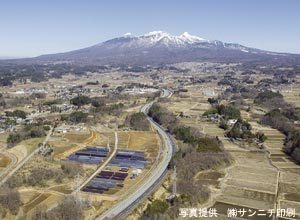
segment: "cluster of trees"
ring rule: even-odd
[[[179,150],[173,158],[172,160],[172,164],[175,164],[177,168],[177,191],[178,195],[173,201],[171,206],[165,201],[159,200],[155,200],[147,206],[146,210],[143,214],[141,219],[178,219],[178,210],[183,207],[190,207],[198,205],[199,203],[201,204],[207,201],[209,197],[210,191],[208,187],[195,178],[195,175],[201,171],[217,168],[219,166],[226,166],[231,163],[231,159],[228,153],[224,151],[222,152],[201,152],[197,151],[194,147],[190,145],[185,143],[179,142]]]
[[[81,164],[70,161],[65,161],[61,163],[61,168],[49,165],[48,167],[43,166],[37,167],[29,168],[29,172],[25,175],[20,175],[18,174],[11,177],[6,183],[7,186],[11,189],[22,186],[22,185],[33,186],[37,186],[41,187],[46,186],[47,181],[52,180],[53,180],[57,183],[62,183],[63,179],[66,178],[73,178],[78,174],[82,175],[83,173],[83,169],[81,165]],[[40,159],[43,160],[44,158]]]
[[[285,104],[287,103],[284,102],[283,95],[278,92],[274,92],[269,90],[265,90],[257,95],[254,100],[254,103],[265,107],[271,109],[285,107]]]
[[[54,178],[57,183],[60,183],[63,178],[63,173],[62,171],[58,169],[41,167],[36,167],[31,170],[29,175],[23,180],[23,184],[25,184],[31,186],[45,186],[47,181]]]
[[[199,152],[218,152],[222,151],[221,148],[221,142],[215,137],[211,137],[203,135],[198,129],[192,127],[182,126],[177,126],[173,131],[174,136],[175,134],[176,139],[181,140],[185,143],[186,143],[192,146]]]
[[[230,138],[237,139],[251,140],[257,136],[251,132],[252,128],[252,127],[248,122],[241,119],[238,119],[238,120],[226,134],[226,136]]]
[[[94,112],[99,114],[100,113],[111,114],[109,115],[119,116],[122,112],[124,108],[125,107],[123,103],[115,103],[117,104],[106,105],[100,106],[94,109]]]
[[[5,219],[5,218],[7,214],[7,209],[12,215],[16,215],[19,211],[20,207],[22,204],[20,197],[20,196],[17,190],[8,188],[1,188],[0,191],[1,191],[0,196],[0,215],[1,219]]]
[[[143,214],[141,218],[142,220],[153,219],[160,219],[162,218],[164,213],[166,212],[169,207],[169,204],[164,200],[163,200],[156,199],[149,204],[148,204],[146,209]]]
[[[178,179],[177,184],[178,193],[181,195],[175,200],[174,207],[179,207],[183,204],[194,205],[204,202],[209,198],[209,189],[193,178],[200,171],[214,168],[221,166],[230,164],[231,160],[230,156],[223,148],[221,142],[218,141],[217,137],[212,137],[202,134],[198,129],[180,124],[177,120],[174,114],[169,111],[158,104],[154,104],[149,110],[149,115],[157,122],[167,127],[171,134],[173,134],[179,142],[179,150],[172,159],[171,165],[176,165],[177,169],[177,175]],[[171,216],[175,214],[167,213]]]
[[[222,117],[226,120],[231,119],[239,119],[241,118],[241,114],[239,109],[232,105],[226,105],[220,104],[222,105],[218,105],[217,104],[216,109],[219,115],[224,116]]]
[[[155,103],[154,103],[149,110],[148,115],[153,118],[153,120],[160,124],[164,126],[171,132],[173,131],[178,124],[178,122],[174,114],[166,109],[160,106],[159,104]]]
[[[66,220],[79,220],[83,219],[83,208],[84,208],[82,204],[76,200],[76,198],[72,196],[69,196],[61,202],[58,206],[50,210],[46,211],[45,211],[41,209],[36,209],[36,210],[33,214],[33,220],[51,220],[55,219]]]
[[[286,135],[284,151],[293,158],[296,162],[300,164],[300,130],[294,125],[293,121],[300,118],[300,112],[296,109],[290,107],[286,109],[274,109],[269,112],[266,114],[261,118],[261,122],[270,126],[276,129],[277,129]]]
[[[91,98],[87,96],[81,95],[70,100],[70,103],[79,107],[83,106],[84,105],[91,104],[94,108],[91,109],[93,113],[105,113],[113,115],[120,115],[124,107],[124,104],[122,103],[115,103],[109,104],[112,102],[117,100],[118,98],[119,97],[115,97],[111,99],[109,96],[105,97],[97,97]],[[120,96],[119,98],[121,99],[124,97]]]
[[[226,134],[227,137],[234,139],[241,139],[246,140],[250,142],[252,142],[255,137],[259,142],[263,142],[266,140],[266,136],[263,133],[259,132],[255,133],[257,134],[252,133],[252,128],[250,124],[242,119],[240,109],[235,106],[231,105],[215,104],[219,102],[212,102],[212,106],[214,107],[206,111],[203,115],[206,116],[213,114],[218,114],[222,116],[219,125],[219,127],[225,130],[228,130]],[[226,123],[230,119],[235,119],[238,121],[231,127]]]
[[[0,93],[0,107],[5,107],[6,106],[6,102],[4,98],[2,93]]]
[[[178,183],[178,191],[182,194],[186,195],[190,198],[190,202],[194,204],[200,202],[204,202],[208,197],[208,190],[203,185],[201,188],[201,183],[191,181],[198,172],[210,169],[215,168],[222,165],[223,166],[229,165],[231,161],[231,157],[228,153],[224,151],[220,151],[216,152],[214,151],[210,151],[200,152],[192,146],[188,144],[180,144],[180,148],[174,157],[172,163],[176,164],[177,169]]]
[[[73,162],[71,161],[62,161],[61,164],[61,168],[64,174],[64,176],[67,176],[68,178],[72,178],[76,176],[78,174],[83,174],[84,172],[83,168],[80,163]]]
[[[99,81],[98,80],[96,81],[90,81],[85,84],[87,85],[99,85]]]
[[[44,102],[43,105],[48,106],[62,104],[63,102],[63,100],[61,99],[55,99],[53,100],[49,100]]]
[[[50,78],[60,78],[66,74],[73,73],[77,75],[83,75],[89,72],[101,72],[109,68],[105,66],[87,65],[83,66],[66,64],[47,64],[49,65],[37,64],[33,65],[29,64],[22,64],[4,63],[0,63],[0,76],[1,74],[0,82],[0,86],[12,86],[14,80],[18,80],[22,82],[26,83],[26,79],[30,79],[31,81],[36,82],[46,81]]]
[[[203,116],[207,116],[213,114],[217,114],[221,115],[224,120],[233,119],[239,119],[241,118],[241,114],[239,109],[236,107],[232,105],[226,105],[222,104],[218,105],[217,103],[219,103],[216,101],[208,100],[212,105],[213,106],[212,108],[208,110],[203,113]]]
[[[30,99],[45,99],[47,95],[46,93],[42,92],[34,92],[36,93],[32,93],[30,96]]]
[[[149,131],[150,127],[149,120],[148,122],[146,115],[140,112],[139,113],[135,113],[127,116],[125,120],[125,125],[132,128],[132,129],[136,130],[145,131]]]
[[[12,86],[13,85],[12,78],[10,77],[6,77],[4,78],[0,78],[0,86]]]
[[[15,110],[13,111],[5,111],[6,116],[9,117],[15,117],[25,119],[27,115],[27,113],[21,110]]]
[[[61,120],[64,121],[68,121],[68,122],[76,124],[81,123],[85,123],[87,122],[88,114],[89,113],[85,113],[81,111],[77,111],[73,112],[67,115],[61,115]]]
[[[70,103],[79,107],[80,107],[84,105],[90,104],[92,101],[92,99],[90,97],[82,95],[78,95],[80,96],[75,97],[70,100]]]
[[[192,146],[200,152],[217,152],[222,151],[222,145],[220,141],[215,137],[206,136],[202,133],[196,128],[183,125],[179,123],[174,114],[166,109],[162,108],[160,105],[155,103],[149,110],[149,116],[153,118],[154,121],[167,127],[171,134],[175,135],[176,139],[180,140]]]
[[[269,109],[269,112],[261,118],[261,123],[266,124],[282,132],[286,136],[285,143],[284,151],[293,158],[296,162],[300,164],[300,129],[293,123],[300,120],[300,109],[293,106],[285,102],[283,98],[283,95],[278,92],[273,92],[268,90],[258,94],[254,101],[256,103]]]
[[[24,107],[24,105],[28,105],[32,104],[32,99],[31,101],[30,97],[16,97],[7,95],[4,97],[3,95],[1,99],[0,97],[0,103],[2,99],[3,106],[2,104],[3,109],[4,108],[9,108]]]
[[[22,129],[13,133],[10,133],[7,139],[7,145],[8,147],[12,147],[24,140],[32,138],[36,138],[45,136],[46,134],[45,129],[48,129],[44,126],[36,125],[31,124],[33,125],[27,125]]]

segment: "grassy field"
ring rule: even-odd
[[[286,86],[281,89],[280,88],[280,92],[284,97],[285,101],[286,101],[291,104],[295,105],[296,107],[300,107],[300,85],[296,84],[298,85],[290,85]]]
[[[40,194],[39,194],[23,206],[23,211],[26,213],[34,208],[49,197],[52,194],[46,194],[42,193]]]
[[[10,164],[11,160],[10,158],[3,154],[0,154],[0,168],[4,168],[8,166]]]
[[[11,148],[10,147],[7,151],[12,154],[16,156],[18,161],[20,161],[26,157],[28,155],[34,151],[38,146],[38,144],[43,142],[44,141],[44,137],[42,138],[35,138],[26,140],[21,142],[15,146]]]
[[[94,144],[97,145],[101,146],[106,147],[109,145],[110,146],[114,146],[115,144],[115,137],[114,132],[98,132],[97,134],[97,138],[95,139]]]
[[[7,133],[4,133],[0,134],[0,147],[6,147],[7,145],[7,140],[8,134]]]
[[[130,138],[130,133],[128,132],[118,132],[118,147],[121,148],[128,149],[129,142]]]
[[[133,131],[132,131],[130,131],[129,134],[128,145],[128,149],[135,150],[140,150],[145,152],[146,154],[147,159],[150,161],[154,161],[154,160],[156,157],[159,150],[159,138],[156,132]]]
[[[66,152],[72,151],[71,150],[76,148],[78,146],[75,144],[71,144],[67,142],[64,142],[56,141],[54,142],[49,142],[49,143],[53,149],[53,154],[54,158],[55,158],[60,155],[64,154]]]
[[[83,143],[89,139],[87,138],[90,138],[92,134],[90,133],[92,132],[69,132],[63,136],[64,138],[68,139],[69,142],[82,143]]]

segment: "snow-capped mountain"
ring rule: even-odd
[[[193,46],[204,47],[204,48],[211,47],[226,47],[233,49],[239,49],[241,50],[247,48],[240,45],[234,44],[227,44],[220,41],[211,41],[197,36],[191,35],[187,32],[185,32],[178,36],[172,35],[166,32],[162,31],[153,31],[140,36],[135,36],[130,33],[126,33],[123,37],[121,37],[106,41],[97,45],[97,46],[101,47],[114,48],[131,48],[129,49],[138,48],[143,48],[160,47],[179,48],[184,48]]]
[[[160,45],[161,46],[163,45],[169,47],[185,47],[185,46],[197,43],[204,42],[208,42],[208,41],[202,38],[195,36],[193,36],[186,32],[179,36],[174,36],[169,34],[169,33],[161,31],[153,31],[141,36],[133,36],[132,34],[128,33],[123,36],[124,37],[114,39],[110,41],[107,41],[103,43],[99,44],[99,46],[104,46],[109,44],[109,45],[117,47],[120,46],[124,48],[135,48],[142,47],[147,48]],[[122,44],[117,44],[117,42],[121,43]],[[123,38],[126,41],[122,41]]]
[[[163,31],[153,31],[140,36],[135,36],[127,32],[124,36],[106,41],[87,48],[64,53],[39,56],[32,60],[40,62],[70,62],[82,64],[91,64],[95,65],[112,64],[121,65],[126,64],[135,65],[153,64],[153,65],[179,62],[194,61],[229,62],[251,62],[255,61],[272,62],[282,60],[299,59],[299,55],[295,55],[280,53],[270,52],[252,48],[237,44],[231,43],[227,43],[215,40],[208,40],[185,32],[180,35],[176,36]]]

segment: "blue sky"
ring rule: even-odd
[[[0,56],[10,56],[17,57],[34,56],[42,54],[61,52],[77,49],[93,45],[128,32],[138,35],[155,30],[163,30],[172,34],[178,35],[186,31],[192,34],[208,39],[212,39],[243,44],[243,45],[272,51],[300,53],[300,1],[296,0],[178,0],[55,0],[48,1],[36,0],[2,0],[0,4]]]

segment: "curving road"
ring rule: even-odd
[[[36,154],[38,153],[40,149],[44,147],[48,141],[52,133],[53,129],[53,127],[52,126],[48,133],[41,146],[34,150],[33,152],[28,155],[22,160],[10,171],[9,172],[0,182],[0,186],[2,185],[16,172],[28,161]]]
[[[162,160],[154,171],[149,175],[151,176],[138,187],[135,193],[129,196],[125,199],[121,201],[105,212],[100,216],[96,219],[115,219],[119,218],[123,215],[128,213],[135,205],[145,197],[160,183],[162,179],[165,175],[170,161],[175,150],[175,144],[168,133],[158,124],[151,119],[153,118],[148,117],[149,121],[152,125],[158,132],[161,138],[165,145],[163,152],[163,156]],[[142,107],[141,112],[147,115],[149,109],[156,101],[156,100],[149,103]],[[162,93],[161,97],[169,98],[172,94],[169,90],[164,89]]]

